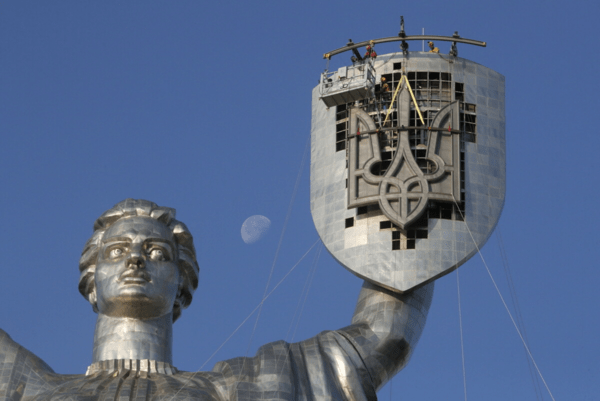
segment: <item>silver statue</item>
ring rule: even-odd
[[[95,222],[93,235],[87,243],[81,257],[79,290],[98,314],[94,338],[93,361],[85,374],[65,375],[55,373],[47,364],[12,340],[4,331],[0,330],[0,400],[334,400],[376,400],[376,391],[405,366],[421,334],[433,294],[433,283],[403,294],[397,294],[368,283],[362,288],[351,325],[335,331],[325,331],[310,339],[298,343],[274,342],[261,347],[254,358],[236,358],[220,362],[209,372],[182,372],[172,366],[172,324],[192,301],[193,292],[197,288],[199,271],[191,234],[183,223],[175,220],[175,209],[160,207],[149,201],[127,199],[106,212]]]

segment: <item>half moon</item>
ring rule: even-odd
[[[247,244],[251,244],[256,242],[265,236],[269,229],[271,224],[270,220],[266,217],[261,215],[255,215],[246,219],[243,224],[241,228],[241,234],[243,241]]]

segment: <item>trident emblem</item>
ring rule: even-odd
[[[426,209],[430,200],[447,201],[452,202],[460,199],[461,186],[460,175],[459,101],[455,101],[438,110],[427,110],[429,116],[433,115],[430,126],[426,126],[422,114],[406,76],[403,76],[394,94],[382,128],[377,129],[374,121],[367,112],[357,107],[352,108],[349,113],[350,121],[349,129],[348,208],[378,204],[385,216],[396,225],[403,229],[419,218]],[[411,99],[423,126],[410,126]],[[392,127],[385,127],[397,95],[396,109],[397,113],[397,123]],[[383,154],[388,155],[387,160],[383,159]]]

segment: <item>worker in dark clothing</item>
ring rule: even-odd
[[[380,82],[380,91],[382,94],[390,91],[389,86],[386,81],[386,79],[385,77],[381,77]]]
[[[379,93],[381,101],[381,104],[384,109],[388,109],[386,108],[389,107],[389,103],[391,100],[391,92],[389,84],[387,82],[386,78],[382,76],[380,79],[379,89]]]

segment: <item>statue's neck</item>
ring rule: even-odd
[[[117,359],[125,359],[142,360],[147,359],[172,364],[172,315],[168,314],[158,318],[147,320],[141,320],[129,318],[113,318],[99,313],[97,321],[94,337],[93,362]]]

